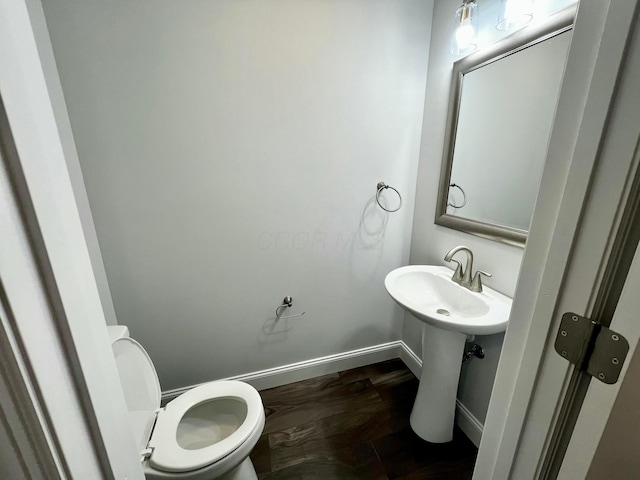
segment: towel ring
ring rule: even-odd
[[[402,199],[401,195],[397,189],[388,185],[383,182],[379,182],[377,185],[376,201],[380,207],[387,212],[392,213],[397,211],[401,208],[402,204]],[[395,209],[388,209],[380,203],[380,196],[381,192],[386,189],[391,189],[398,195],[399,201],[399,206]]]
[[[450,202],[447,202],[447,205],[452,207],[455,208],[462,208],[466,205],[467,201],[466,193],[465,192],[462,187],[454,183],[452,183],[448,186],[452,187],[457,188],[462,192],[463,196],[463,203],[460,205],[456,205]]]

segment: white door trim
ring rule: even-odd
[[[19,335],[44,414],[50,423],[59,454],[71,478],[115,478],[143,479],[143,474],[127,418],[127,411],[106,329],[105,318],[71,182],[53,102],[50,97],[39,47],[48,40],[43,12],[38,0],[0,0],[0,93],[6,112],[3,133],[9,132],[15,155],[1,161],[0,218],[0,278],[11,311],[14,331]]]
[[[555,405],[562,392],[562,386],[569,368],[563,364],[553,366],[557,387],[546,391],[546,398],[533,406],[531,399],[533,393],[541,388],[539,377],[545,374],[540,366],[551,329],[561,313],[560,300],[567,297],[566,273],[573,267],[570,263],[577,250],[578,228],[586,223],[583,216],[587,198],[594,193],[592,178],[615,92],[617,77],[622,60],[636,2],[620,2],[583,0],[578,9],[573,38],[549,146],[547,160],[512,310],[474,475],[475,480],[518,478],[533,478],[552,422]],[[608,203],[609,211],[601,219],[601,232],[605,235],[594,238],[593,246],[582,245],[587,252],[596,247],[599,253],[581,272],[582,296],[573,294],[572,309],[588,313],[590,295],[600,281],[602,253],[607,251],[608,234],[615,226],[614,211]],[[527,428],[528,422],[544,418],[535,428]],[[616,169],[626,175],[629,166],[620,165]],[[621,192],[610,191],[610,201]],[[543,408],[544,415],[537,411],[537,407]]]
[[[580,478],[586,478],[590,465],[606,426],[609,415],[619,392],[630,362],[640,338],[640,323],[637,318],[640,307],[640,253],[637,249],[611,320],[611,328],[625,336],[631,347],[618,382],[612,386],[591,380],[563,461],[558,473],[558,478],[568,480]],[[624,69],[620,74],[616,105],[612,113],[606,141],[601,149],[601,161],[604,167],[614,168],[625,163],[622,159],[631,159],[631,168],[635,170],[635,178],[630,174],[622,196],[622,202],[629,198],[626,215],[637,218],[637,209],[640,202],[640,179],[638,172],[640,161],[640,98],[637,93],[637,87],[640,81],[640,31],[636,30],[633,35],[628,46]],[[637,248],[638,220],[634,220],[635,238],[626,230],[624,240],[629,243],[629,255]],[[614,254],[619,255],[625,250],[618,245]],[[636,19],[640,12],[636,10]]]

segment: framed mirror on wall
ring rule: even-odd
[[[435,220],[436,224],[513,245],[524,246],[542,174],[551,129],[572,33],[575,8],[569,8],[550,17],[543,23],[525,28],[483,50],[467,56],[454,64],[448,119]]]

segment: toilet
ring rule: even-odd
[[[250,385],[237,381],[214,381],[197,386],[169,402],[164,408],[160,408],[161,391],[157,374],[152,361],[142,346],[129,336],[128,328],[124,326],[109,326],[108,330],[129,414],[129,420],[147,479],[224,480],[258,480],[249,455],[262,433],[265,422],[264,408],[259,393]]]

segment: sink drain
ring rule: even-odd
[[[450,314],[451,313],[447,310],[442,308],[436,310],[437,313],[442,315],[449,316]]]

